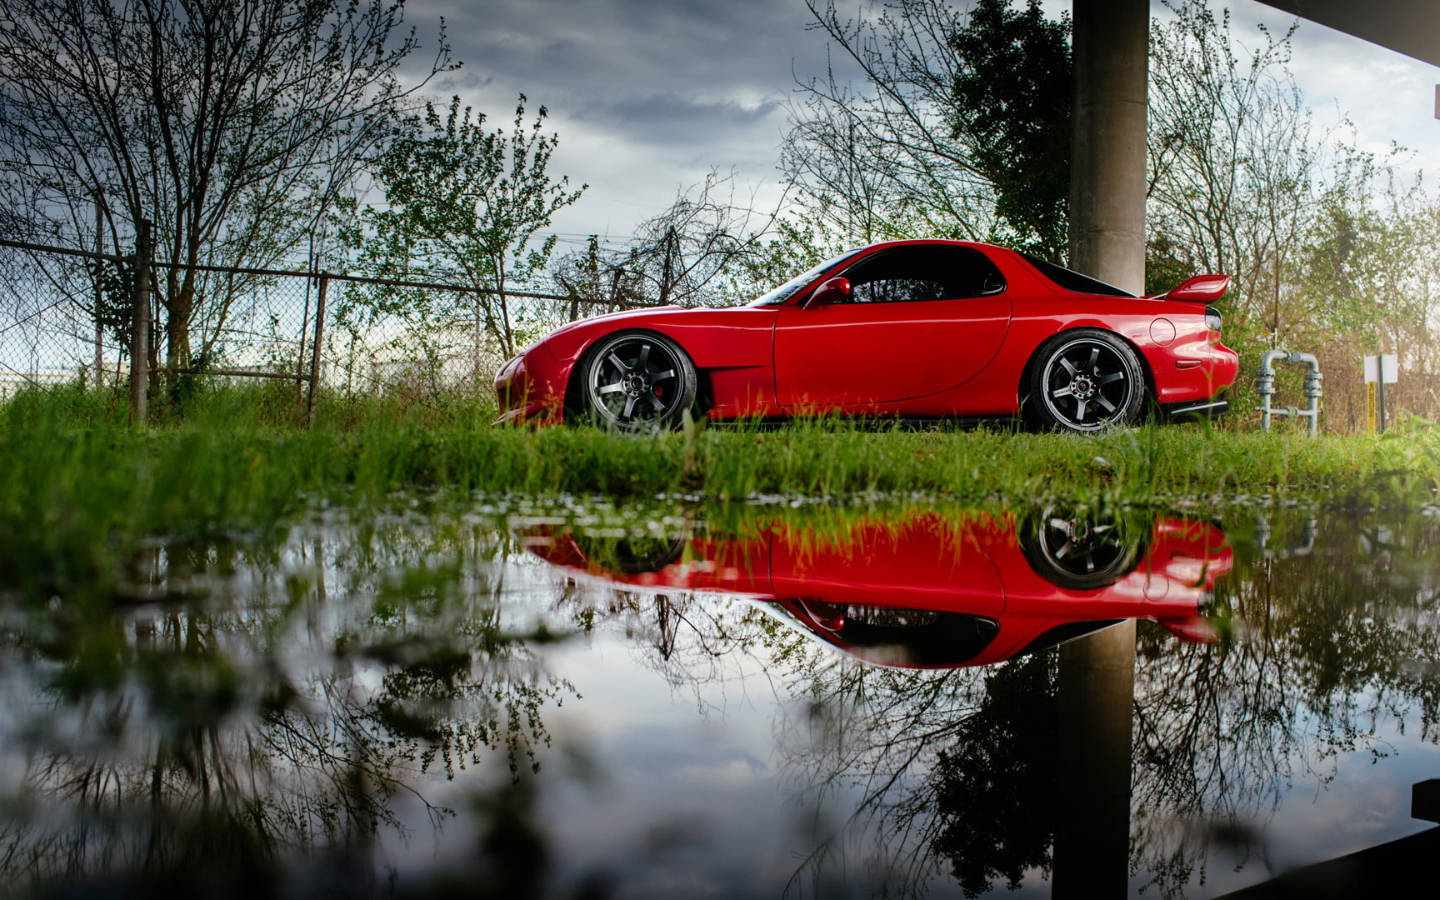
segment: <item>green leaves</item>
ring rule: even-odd
[[[362,214],[363,227],[351,234],[352,242],[362,248],[361,264],[375,277],[449,282],[467,290],[450,294],[387,286],[352,294],[343,315],[354,322],[364,310],[402,316],[410,325],[427,324],[440,329],[474,327],[496,342],[505,357],[515,352],[518,312],[503,291],[528,286],[549,261],[554,238],[532,245],[535,236],[557,211],[577,201],[586,186],[571,190],[567,176],[553,179],[547,171],[559,137],[543,132],[547,112],[542,105],[527,126],[526,98],[521,94],[510,129],[488,130],[484,114],[462,104],[457,95],[444,110],[427,102],[424,113],[403,119],[385,150],[375,158],[375,173],[385,192],[384,208],[367,207]]]
[[[1008,0],[980,0],[971,12],[967,26],[952,33],[949,44],[962,63],[954,80],[955,103],[949,119],[954,134],[970,151],[976,168],[995,186],[996,239],[1060,264],[1068,257],[1068,207],[1073,69],[1069,45],[1069,22],[1047,20],[1037,0],[1031,0],[1023,11],[1013,11]]]

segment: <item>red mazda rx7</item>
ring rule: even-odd
[[[1014,250],[972,242],[923,240],[878,243],[833,258],[740,308],[646,308],[585,319],[559,328],[501,368],[495,379],[503,421],[591,421],[624,431],[676,425],[687,410],[716,419],[775,418],[824,413],[907,418],[1012,416],[1021,413],[1042,427],[1085,432],[1134,421],[1150,403],[1170,414],[1215,414],[1227,408],[1222,395],[1238,375],[1238,356],[1220,342],[1221,315],[1211,306],[1229,287],[1228,275],[1197,275],[1162,296],[1141,297]]]

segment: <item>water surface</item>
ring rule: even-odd
[[[365,894],[584,897],[1217,895],[1434,828],[1411,813],[1411,785],[1440,776],[1436,518],[1430,511],[1338,515],[1258,507],[1213,514],[1070,508],[920,509],[553,505],[500,500],[467,504],[400,502],[385,512],[321,509],[275,534],[188,541],[160,539],[92,584],[43,587],[43,576],[3,587],[5,626],[0,681],[8,714],[0,725],[0,883],[13,893]]]

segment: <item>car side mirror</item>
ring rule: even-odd
[[[1228,275],[1214,274],[1196,276],[1186,280],[1166,294],[1163,299],[1177,301],[1184,301],[1202,303],[1211,303],[1220,299],[1228,290],[1231,280]]]
[[[821,284],[810,296],[802,306],[807,309],[817,306],[848,302],[852,295],[852,287],[848,279],[843,277],[834,277]]]

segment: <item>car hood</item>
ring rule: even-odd
[[[672,305],[661,306],[645,307],[603,314],[578,320],[567,324],[550,333],[552,337],[566,334],[589,327],[598,323],[610,323],[618,321],[638,319],[642,320],[658,316],[667,318],[676,315],[701,311]]]

